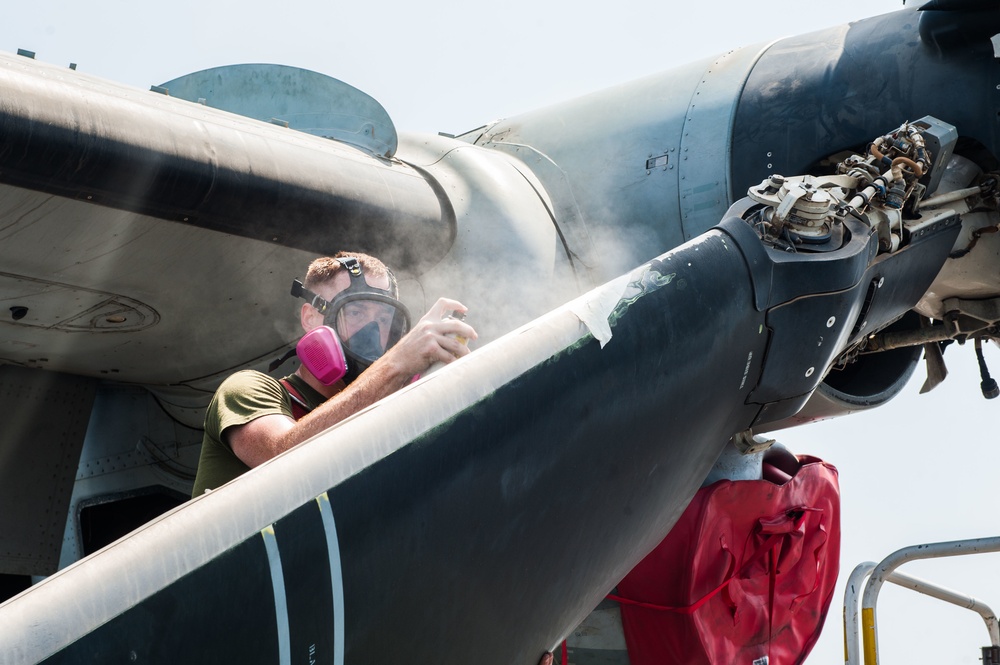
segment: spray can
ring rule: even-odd
[[[443,320],[448,319],[465,320],[466,314],[456,310],[450,312],[443,317]],[[447,364],[439,361],[432,364],[421,376],[425,376],[445,366]],[[457,340],[464,345],[468,345],[468,339],[463,336],[456,334],[449,334],[448,336]]]

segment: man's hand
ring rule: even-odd
[[[411,330],[378,361],[373,366],[380,363],[390,366],[405,380],[424,371],[433,364],[437,362],[449,363],[469,353],[468,345],[462,342],[459,337],[469,340],[478,339],[475,330],[468,324],[456,318],[443,318],[450,312],[466,313],[467,308],[457,301],[441,297],[424,316],[415,324]]]

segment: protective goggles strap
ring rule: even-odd
[[[301,298],[308,302],[321,313],[325,315],[331,304],[321,296],[310,290],[304,287],[303,283],[299,279],[294,279],[291,288],[291,295],[297,298]]]

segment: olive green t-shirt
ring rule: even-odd
[[[250,468],[236,456],[223,434],[227,428],[245,424],[263,415],[278,414],[293,417],[290,394],[278,380],[255,370],[242,370],[231,375],[220,385],[206,411],[202,447],[192,496],[199,496],[207,490],[216,488],[246,472]],[[284,378],[296,389],[310,411],[323,402],[324,398],[297,375],[293,374]]]

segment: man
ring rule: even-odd
[[[348,358],[348,375],[328,386],[303,365],[295,373],[279,381],[254,370],[239,371],[222,382],[206,412],[204,437],[193,497],[217,487],[302,442],[399,389],[436,362],[449,363],[469,352],[468,346],[456,338],[477,339],[473,328],[457,318],[444,318],[453,311],[465,314],[465,305],[442,297],[407,333],[408,315],[396,298],[396,282],[390,271],[376,258],[360,253],[342,252],[333,257],[320,258],[310,264],[304,284],[297,291],[308,299],[299,313],[305,333],[325,324],[335,328]]]

